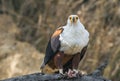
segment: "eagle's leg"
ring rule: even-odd
[[[72,78],[73,77],[78,77],[76,76],[80,74],[79,73],[78,69],[77,71],[80,60],[80,53],[78,53],[74,55],[72,62],[72,69],[74,70],[69,69],[68,74],[67,72],[68,77]]]
[[[85,46],[80,53],[75,54],[72,61],[72,65],[73,71],[69,70],[68,73],[69,76],[72,77],[77,77],[75,76],[79,75],[79,71],[77,70],[78,68],[79,63],[82,59],[84,56],[87,49],[87,46]]]
[[[74,70],[77,74],[78,73],[78,69],[77,71],[80,60],[80,53],[77,53],[73,58],[72,63],[73,72]]]
[[[63,74],[63,68],[62,61],[64,57],[64,53],[63,52],[59,52],[55,55],[54,60],[55,66],[59,69],[59,73],[62,74]]]

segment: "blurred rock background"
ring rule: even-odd
[[[86,56],[80,64],[80,69],[85,71],[88,73],[92,72],[96,67],[106,59],[110,61],[107,67],[104,72],[104,76],[114,81],[119,81],[120,79],[120,1],[118,0],[0,0],[0,79],[8,78],[31,73],[39,72],[39,68],[42,58],[43,60],[46,45],[47,45],[48,40],[55,29],[61,26],[66,24],[67,17],[71,14],[77,14],[80,18],[81,22],[85,25],[86,29],[90,32],[90,41]]]

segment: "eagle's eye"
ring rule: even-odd
[[[78,17],[75,18],[78,19]]]

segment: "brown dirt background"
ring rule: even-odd
[[[79,68],[84,71],[88,73],[92,72],[96,67],[106,59],[110,62],[104,72],[104,76],[114,81],[119,81],[120,79],[120,1],[118,0],[28,0],[0,0],[0,79],[8,78],[31,73],[39,72],[39,67],[42,59],[43,59],[46,46],[49,38],[55,29],[61,26],[66,24],[67,17],[71,14],[77,14],[80,18],[81,22],[85,25],[86,29],[90,32],[90,40],[87,52],[85,57],[81,63],[80,64]]]

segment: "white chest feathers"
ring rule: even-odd
[[[87,30],[83,27],[79,28],[81,27],[64,27],[64,29],[62,33],[60,35],[60,39],[59,39],[61,42],[61,46],[60,51],[62,51],[66,54],[70,54],[71,55],[75,54],[79,52],[81,52],[82,49],[88,44],[89,38],[89,34]]]

